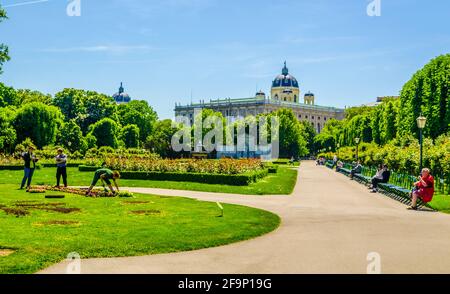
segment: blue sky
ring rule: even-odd
[[[316,95],[317,104],[342,107],[371,102],[378,96],[398,94],[403,84],[420,68],[435,56],[450,52],[450,0],[381,0],[381,17],[369,17],[365,11],[370,0],[171,0],[81,0],[81,17],[69,17],[66,13],[67,0],[52,0],[21,6],[13,5],[33,0],[0,0],[0,4],[6,7],[10,19],[0,24],[0,42],[9,45],[12,59],[5,66],[1,81],[17,88],[29,88],[53,94],[67,87],[88,89],[110,94],[116,92],[121,80],[131,97],[149,101],[161,118],[172,118],[175,102],[189,103],[192,91],[194,101],[229,97],[238,98],[253,96],[257,88],[269,92],[272,79],[281,72],[283,63],[286,59],[290,72],[299,80],[302,93],[312,90]]]

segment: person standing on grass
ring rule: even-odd
[[[424,168],[418,182],[414,183],[414,188],[411,194],[412,199],[412,203],[411,207],[408,207],[408,210],[417,210],[417,202],[420,198],[424,203],[428,203],[432,201],[434,194],[434,178],[430,173],[430,169]]]
[[[34,153],[35,148],[31,145],[28,147],[28,151],[21,154],[22,158],[24,161],[24,177],[23,177],[20,189],[22,190],[25,187],[25,183],[27,186],[27,191],[30,189],[33,175],[36,167],[36,163],[38,162],[38,159]]]
[[[64,187],[67,187],[67,155],[64,155],[62,147],[57,150],[57,155],[55,158],[57,166],[57,170],[56,177],[57,183],[56,188],[60,188],[60,180],[62,176]]]
[[[111,192],[114,194],[119,191],[119,187],[116,180],[120,179],[120,174],[118,171],[114,171],[114,172],[109,169],[105,168],[103,168],[96,171],[91,185],[87,191],[85,195],[90,196],[92,190],[100,179],[102,182],[104,187],[105,187],[105,183],[107,184]],[[111,180],[113,181],[117,191],[114,191],[113,186],[112,188]]]

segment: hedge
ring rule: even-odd
[[[129,171],[121,171],[121,179],[138,180],[153,180],[166,181],[189,182],[194,182],[212,184],[217,184],[237,186],[246,186],[263,178],[268,175],[268,169],[263,169],[251,173],[231,175],[219,174],[191,173],[161,172],[151,172]],[[79,166],[79,170],[84,172],[97,170],[99,167],[85,166]]]
[[[72,163],[68,162],[66,166],[69,168],[75,168],[80,166],[82,164],[78,163]],[[48,168],[49,167],[56,167],[56,163],[42,163],[41,165],[44,167]]]
[[[0,165],[0,170],[6,171],[4,170],[11,171],[15,171],[22,170],[24,169],[24,165]],[[41,167],[41,165],[36,165],[36,169],[40,169]]]
[[[80,172],[88,172],[95,171],[101,168],[102,167],[91,166],[83,165],[79,165],[78,168]]]

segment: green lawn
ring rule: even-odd
[[[138,195],[134,198],[89,198],[66,194],[66,199],[44,199],[44,194],[31,194],[17,190],[17,185],[1,184],[0,192],[0,273],[32,273],[63,260],[71,252],[78,252],[82,258],[132,256],[183,251],[191,250],[227,244],[256,237],[274,230],[279,226],[280,220],[278,216],[265,211],[236,205],[224,205],[224,217],[217,217],[221,214],[216,203],[205,202],[184,198],[163,197],[151,195]],[[25,208],[30,213],[22,218],[8,214],[2,209],[9,208],[18,208],[17,204],[37,206],[37,208]],[[52,210],[63,207],[81,209],[71,213],[64,213]],[[1,256],[5,249],[11,249],[15,252],[7,256]],[[22,201],[34,201],[25,203]]]
[[[450,196],[448,195],[444,195],[440,194],[442,195],[436,195],[433,197],[433,201],[430,203],[428,204],[434,209],[445,213],[449,213],[450,215]]]
[[[291,194],[295,186],[297,179],[297,170],[286,166],[279,166],[277,174],[272,174],[261,180],[248,186],[229,186],[225,185],[209,184],[186,182],[154,181],[134,180],[120,180],[119,184],[124,187],[140,187],[159,188],[183,190],[229,193],[236,194],[261,195],[287,195]],[[79,172],[77,168],[68,168],[69,185],[74,186],[90,186],[94,172]],[[55,185],[56,181],[55,178],[56,168],[44,168],[40,170],[36,170],[33,179],[33,184],[42,184]],[[23,175],[23,171],[0,171],[0,184],[13,184],[19,187]]]

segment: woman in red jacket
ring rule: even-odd
[[[412,206],[407,209],[412,210],[417,210],[417,200],[420,199],[424,202],[427,203],[431,202],[433,198],[434,192],[434,179],[432,175],[430,173],[430,169],[426,168],[422,170],[422,176],[420,177],[418,182],[414,183],[415,188],[414,189],[412,193]]]

